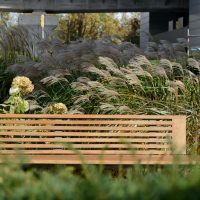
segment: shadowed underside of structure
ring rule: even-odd
[[[189,0],[0,0],[0,11],[19,12],[23,12],[44,11],[48,13],[54,13],[77,12],[121,12],[119,11],[125,12],[129,12],[136,11],[141,12],[150,11],[148,12],[159,10],[165,10],[188,9]]]

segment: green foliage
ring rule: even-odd
[[[74,172],[73,168],[68,167],[68,168],[63,167],[46,170],[31,169],[24,171],[18,166],[10,163],[10,165],[0,165],[0,197],[2,200],[7,199],[11,200],[22,199],[44,199],[44,197],[48,199],[57,199],[62,200],[66,199],[79,200],[97,199],[101,200],[126,199],[144,199],[148,200],[153,199],[191,199],[191,200],[200,198],[199,187],[200,189],[200,167],[179,167],[175,165],[163,168],[155,167],[139,167],[141,166],[130,167],[125,169],[121,168],[111,171],[103,170],[102,167],[98,168],[83,166],[83,168],[78,175]]]
[[[3,103],[5,104],[1,104],[2,109],[0,109],[0,112],[4,113],[17,114],[22,114],[28,111],[29,107],[29,105],[27,101],[22,98],[19,94],[14,94],[16,95],[12,95]]]

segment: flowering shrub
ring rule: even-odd
[[[22,76],[18,76],[14,78],[12,84],[10,91],[10,94],[15,93],[20,93],[22,95],[26,95],[30,93],[34,90],[34,86],[29,78]]]
[[[5,113],[15,113],[19,114],[20,113],[24,113],[28,111],[29,109],[29,103],[28,101],[23,99],[22,96],[25,95],[26,95],[32,92],[34,88],[34,86],[29,78],[21,76],[18,76],[13,79],[12,85],[9,91],[10,97],[1,105],[2,109],[0,109],[0,112]]]
[[[22,97],[30,93],[34,90],[34,86],[29,78],[22,76],[18,76],[13,79],[11,87],[9,91],[10,97],[4,102],[5,103],[0,105],[0,113],[14,113],[18,114],[28,112],[30,108],[29,102],[28,101],[23,99]],[[67,113],[68,110],[65,104],[61,103],[55,103],[43,109],[43,111],[44,113],[61,114]]]
[[[68,110],[65,104],[61,103],[56,103],[51,105],[50,105],[48,109],[48,112],[51,113],[58,114],[62,114],[67,113]]]

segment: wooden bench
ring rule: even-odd
[[[181,158],[179,163],[184,164],[188,163],[188,159],[186,155],[186,116],[158,116],[110,115],[76,115],[22,114],[0,114],[0,159],[2,163],[7,159],[17,159],[17,157],[22,155],[28,158],[25,162],[33,164],[81,164],[83,161],[88,164],[120,164],[129,165],[138,163],[143,164],[171,164],[174,158],[173,154],[180,154]],[[172,150],[175,146],[176,150]]]

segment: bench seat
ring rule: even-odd
[[[36,114],[0,114],[0,162],[4,162],[8,159],[19,161],[20,160],[28,164],[68,164],[73,165],[85,163],[90,164],[103,164],[110,165],[121,164],[125,165],[138,164],[172,164],[177,155],[180,164],[188,164],[191,160],[186,154],[186,116],[180,116],[136,115],[76,115]]]
[[[1,155],[0,158],[1,163],[8,159],[12,159],[10,160],[16,159],[17,162],[28,164],[54,164],[77,165],[85,164],[94,165],[101,165],[99,164],[108,165],[133,165],[137,164],[144,165],[169,165],[174,163],[175,164],[183,165],[192,164],[196,164],[198,160],[192,160],[189,156],[185,155],[179,155],[177,156],[178,160],[175,160],[175,159],[174,155],[121,155],[105,155],[101,156],[97,155],[85,155],[81,157],[77,155],[44,155],[40,154],[42,155],[29,155],[27,156],[19,157],[15,155]]]

